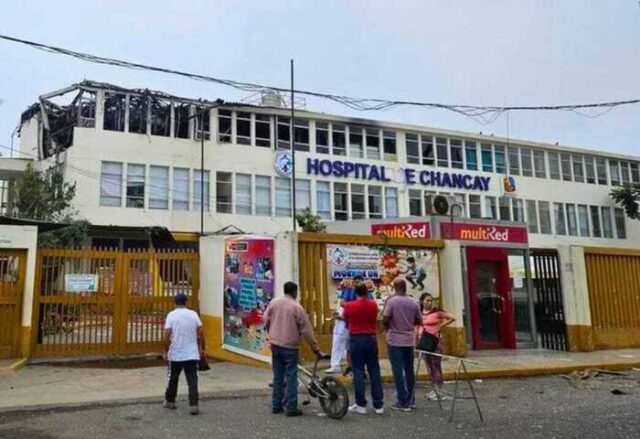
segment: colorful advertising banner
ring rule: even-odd
[[[254,358],[267,361],[270,356],[269,346],[266,341],[267,335],[264,325],[263,313],[273,297],[274,287],[274,240],[269,238],[257,237],[230,238],[225,241],[224,276],[224,348]]]
[[[453,226],[449,223],[441,223],[441,232],[443,239],[450,239],[468,241],[475,241],[501,243],[528,243],[528,232],[526,227],[505,226],[478,224],[458,223],[453,224]]]
[[[408,294],[418,299],[423,292],[431,293],[435,298],[439,298],[439,273],[437,252],[430,250],[420,250],[392,247],[363,246],[359,245],[338,245],[332,244],[327,246],[328,274],[328,281],[331,307],[335,309],[342,292],[354,287],[354,277],[362,276],[365,283],[381,308],[386,300],[393,292],[393,283],[396,279],[401,278],[407,280]]]

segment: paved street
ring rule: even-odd
[[[248,397],[204,400],[201,404],[202,414],[197,417],[188,416],[186,403],[183,399],[177,411],[168,411],[156,403],[129,404],[107,407],[68,408],[55,411],[0,413],[0,438],[64,439],[83,438],[157,438],[174,437],[203,438],[319,438],[338,437],[361,438],[423,437],[526,438],[637,438],[640,430],[640,399],[639,372],[631,371],[624,377],[605,375],[588,379],[553,377],[518,379],[488,380],[475,383],[485,417],[485,423],[479,422],[471,401],[460,401],[453,424],[448,422],[446,414],[440,411],[435,403],[426,403],[420,395],[418,411],[409,414],[389,411],[382,416],[363,416],[349,415],[340,422],[323,417],[316,401],[305,408],[305,417],[294,419],[268,414],[268,397]],[[393,391],[389,386],[386,390],[389,403]],[[612,390],[622,391],[621,395],[612,394]]]

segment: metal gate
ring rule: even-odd
[[[24,288],[26,252],[18,250],[0,250],[0,358],[8,358],[17,356],[19,353],[22,307],[22,300]]]
[[[165,315],[174,307],[173,297],[180,291],[190,296],[189,306],[198,311],[199,273],[199,259],[197,253],[189,251],[136,251],[124,252],[96,249],[85,250],[43,249],[38,252],[36,278],[34,291],[33,354],[37,356],[146,353],[161,351]]]
[[[564,351],[568,349],[560,276],[560,266],[557,251],[553,250],[531,250],[534,271],[533,282],[535,293],[535,315],[537,328],[543,348]]]

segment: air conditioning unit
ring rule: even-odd
[[[431,195],[425,199],[426,205],[426,214],[434,216],[449,216],[451,213],[451,209],[456,201],[454,197],[446,195]]]

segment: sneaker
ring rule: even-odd
[[[402,405],[395,403],[397,404],[394,404],[390,407],[392,410],[406,412],[411,412],[411,408],[406,406],[402,406]]]
[[[298,409],[293,409],[295,410],[287,410],[286,413],[286,417],[295,417],[302,416],[303,414],[302,410]]]
[[[437,395],[435,391],[436,390],[431,390],[433,391],[428,392],[425,396],[426,399],[431,400],[435,400],[437,399]]]
[[[176,403],[174,402],[170,402],[164,401],[163,406],[165,408],[174,410],[175,408],[176,410]]]
[[[190,414],[193,415],[198,415],[200,412],[198,406],[191,406],[190,409]]]
[[[363,415],[367,415],[367,411],[366,407],[363,407],[356,404],[354,404],[348,408],[348,412],[351,413]]]
[[[338,368],[331,367],[324,372],[327,374],[337,374],[341,372],[341,370],[342,369]]]
[[[374,411],[376,415],[383,415],[384,413],[384,408],[375,408]]]

